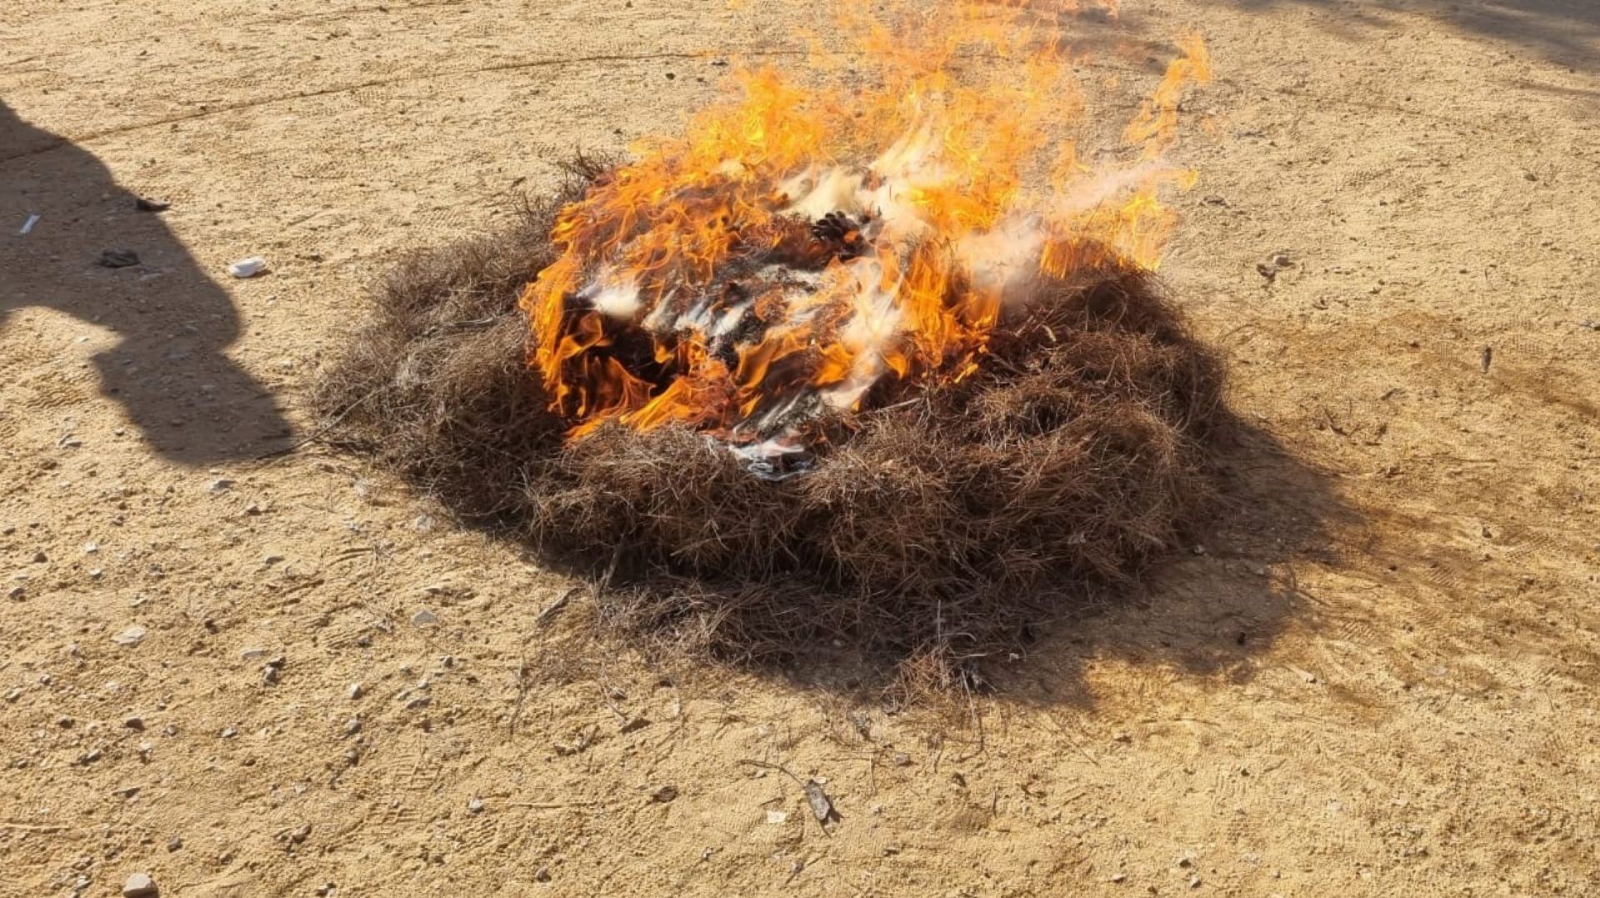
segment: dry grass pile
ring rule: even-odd
[[[777,482],[758,479],[724,448],[689,430],[669,427],[641,434],[613,424],[566,446],[566,423],[549,414],[540,382],[524,365],[525,318],[515,307],[520,288],[554,257],[546,238],[552,214],[596,169],[580,166],[563,194],[529,208],[518,228],[504,235],[418,255],[393,271],[378,293],[374,320],[321,379],[316,398],[335,439],[370,451],[468,519],[516,531],[553,563],[611,577],[604,611],[645,633],[671,635],[719,654],[771,664],[844,643],[906,663],[901,670],[940,680],[972,667],[975,660],[1020,646],[1027,632],[1094,588],[1126,583],[1145,559],[1169,546],[1209,496],[1208,444],[1220,411],[1218,366],[1143,272],[1115,269],[1079,272],[1072,281],[1046,281],[1002,323],[980,371],[955,385],[881,385],[806,474]]]

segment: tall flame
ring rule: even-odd
[[[1074,139],[1087,115],[1060,38],[1041,33],[1014,0],[1009,4],[966,2],[873,15],[866,4],[842,4],[837,34],[855,43],[851,53],[814,49],[801,78],[770,67],[737,68],[728,96],[691,117],[682,136],[650,139],[633,148],[637,160],[608,174],[560,214],[551,237],[561,256],[529,285],[520,301],[531,321],[530,357],[556,410],[573,422],[574,440],[608,420],[644,430],[674,422],[700,429],[754,458],[780,454],[805,443],[804,421],[857,410],[872,386],[885,378],[963,378],[976,368],[1006,301],[1039,272],[1060,276],[1107,259],[1154,268],[1175,217],[1156,197],[1163,185],[1189,186],[1194,176],[1160,161],[1175,137],[1184,86],[1210,78],[1210,61],[1200,37],[1184,38],[1181,55],[1106,156],[1122,162],[1092,163]]]

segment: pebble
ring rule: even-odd
[[[123,723],[126,728],[137,731],[143,731],[146,726],[142,718],[138,716],[130,716],[124,719]]]
[[[277,685],[281,677],[281,669],[269,664],[263,667],[262,674],[262,680],[264,685],[272,686]]]
[[[418,627],[431,626],[439,623],[439,618],[436,613],[428,609],[421,609],[414,614],[412,618],[412,624]]]
[[[138,265],[140,261],[139,256],[134,251],[123,249],[107,249],[102,252],[98,261],[99,265],[109,268],[123,268]]]
[[[348,695],[349,699],[354,700],[360,699],[364,694],[364,687],[362,683],[357,682],[351,684],[348,689]]]
[[[16,586],[9,589],[7,595],[10,600],[23,600],[26,596],[26,591],[24,587],[20,586]]]
[[[181,849],[184,843],[181,837],[177,835],[172,835],[167,842],[167,850],[170,852],[175,852]]]
[[[135,625],[128,628],[113,638],[113,641],[120,645],[127,646],[137,646],[145,637],[147,632],[143,626]]]
[[[476,814],[480,813],[484,810],[485,804],[481,798],[475,796],[467,803],[467,808],[470,813]]]
[[[48,557],[44,551],[38,550],[32,557],[32,563],[40,563],[40,564],[48,562]]]
[[[248,661],[263,658],[268,654],[267,649],[259,647],[250,647],[241,651],[241,659]]]
[[[354,735],[360,732],[362,728],[362,720],[358,717],[352,717],[347,720],[344,730],[347,736]]]
[[[222,739],[230,739],[237,736],[237,730],[233,727],[227,727],[220,734]]]
[[[678,795],[678,791],[675,786],[668,784],[658,788],[651,793],[651,799],[659,803],[671,803]]]
[[[159,894],[159,890],[153,879],[146,873],[136,873],[129,876],[125,881],[122,891],[124,898],[154,898]]]
[[[297,845],[306,841],[312,830],[312,826],[308,823],[302,825],[289,834],[289,842]]]
[[[22,688],[13,688],[5,694],[5,700],[8,702],[15,702],[20,698],[23,693]]]
[[[783,825],[787,820],[789,815],[788,812],[783,810],[770,809],[765,812],[765,820],[768,825]]]
[[[227,491],[235,485],[235,480],[224,478],[220,478],[212,481],[208,487],[208,491],[213,494],[219,494]]]
[[[550,882],[552,875],[547,866],[540,866],[534,875],[535,880],[539,882]]]

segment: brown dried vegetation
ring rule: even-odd
[[[1210,496],[1209,449],[1221,415],[1219,366],[1143,271],[1102,268],[1037,283],[1033,296],[1002,321],[979,372],[955,384],[881,384],[855,418],[834,424],[834,439],[807,474],[776,482],[756,478],[726,449],[687,429],[667,427],[643,434],[611,424],[570,445],[524,357],[527,321],[515,306],[520,289],[555,257],[547,239],[553,213],[601,169],[580,161],[565,188],[547,201],[532,203],[510,232],[416,255],[395,268],[377,291],[373,320],[320,379],[315,399],[334,441],[370,452],[467,519],[521,535],[550,562],[609,578],[602,609],[610,619],[728,657],[770,665],[840,642],[900,663],[900,673],[924,683],[947,683],[983,658],[1019,645],[1030,630],[1097,588],[1126,584],[1144,560],[1170,546]]]

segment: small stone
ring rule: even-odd
[[[362,683],[358,682],[351,684],[348,689],[348,696],[350,700],[359,700],[364,694],[364,687]]]
[[[1183,857],[1178,862],[1178,866],[1185,869],[1193,867],[1193,860],[1187,857]]]
[[[477,814],[481,813],[485,809],[485,804],[481,798],[475,796],[467,803],[467,808],[470,813]]]
[[[11,688],[5,695],[5,700],[8,702],[14,703],[22,696],[23,692],[21,688]]]
[[[219,494],[227,491],[235,485],[235,480],[224,478],[219,478],[212,481],[208,487],[208,491],[213,494]]]
[[[91,542],[85,545],[84,550],[85,554],[94,554],[98,553],[100,548],[98,544],[99,543]]]
[[[418,696],[407,702],[405,706],[406,710],[417,710],[426,708],[431,704],[431,700],[429,696]]]
[[[351,736],[360,732],[362,728],[362,720],[358,717],[350,717],[347,721],[344,729],[346,736]]]
[[[129,627],[113,638],[114,642],[120,645],[131,647],[136,646],[145,638],[147,632],[144,627],[137,625]]]
[[[284,556],[274,554],[270,554],[263,557],[262,562],[264,566],[272,566],[280,563],[285,560]]]
[[[80,763],[85,764],[93,763],[99,760],[103,754],[100,748],[94,748],[80,757]]]
[[[1188,884],[1191,889],[1198,889],[1202,884],[1202,880],[1200,876],[1196,875],[1189,879]]]
[[[263,667],[262,672],[262,680],[264,685],[271,686],[277,685],[281,677],[281,669],[270,664]]]
[[[789,815],[788,812],[783,810],[770,809],[765,812],[765,819],[767,824],[772,825],[783,825],[787,820]]]
[[[258,504],[253,502],[248,504],[244,510],[247,515],[256,516],[263,514],[263,508]]]
[[[898,767],[905,767],[910,765],[912,761],[909,755],[905,753],[896,753],[891,758],[892,765]]]
[[[20,586],[15,586],[8,590],[7,595],[9,599],[20,601],[26,597],[26,591],[24,587]]]
[[[884,846],[883,852],[885,856],[894,856],[900,854],[901,850],[900,845],[893,843]]]
[[[116,269],[138,265],[140,261],[139,256],[134,251],[123,249],[106,249],[101,254],[97,263],[103,267]]]
[[[312,825],[306,822],[289,834],[289,841],[293,844],[302,844],[309,836],[312,830]]]
[[[668,784],[655,789],[651,794],[651,799],[659,803],[671,803],[678,795],[678,790],[675,786]]]
[[[1127,880],[1126,874],[1120,872],[1110,877],[1110,882],[1115,883],[1121,883]]]
[[[439,618],[436,613],[428,609],[420,609],[412,616],[412,624],[418,627],[422,627],[435,625],[439,623]]]
[[[286,665],[286,658],[280,654],[270,659],[266,662],[266,666],[269,668],[280,670]]]
[[[552,875],[547,866],[542,866],[537,869],[534,875],[535,880],[539,882],[550,882]]]
[[[167,842],[167,850],[170,852],[175,852],[181,849],[184,843],[181,837],[177,835],[172,835]]]
[[[40,564],[48,562],[48,556],[41,550],[35,552],[31,559],[32,563]]]
[[[224,739],[231,739],[236,737],[238,733],[237,729],[230,726],[221,731],[220,737]]]
[[[138,716],[130,716],[124,719],[123,723],[126,728],[137,731],[143,731],[145,728],[145,724],[142,718]]]
[[[241,659],[248,661],[266,657],[268,653],[265,648],[255,647],[250,647],[241,651]]]
[[[122,892],[124,898],[154,898],[160,893],[155,881],[146,873],[136,873],[129,876],[125,881]]]

